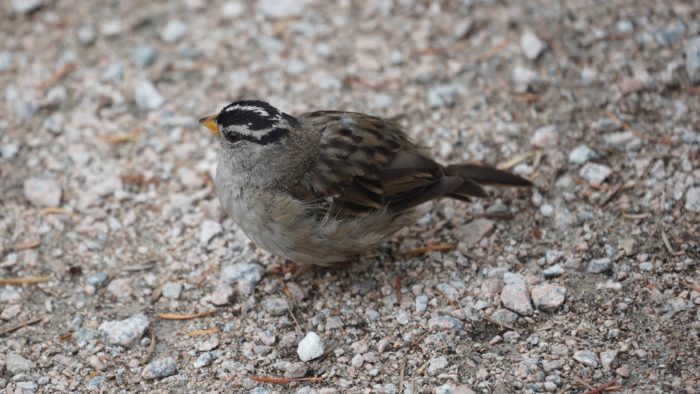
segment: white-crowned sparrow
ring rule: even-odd
[[[397,122],[360,113],[336,111],[320,111],[291,116],[262,101],[237,101],[223,108],[220,113],[203,118],[199,122],[216,134],[219,141],[218,167],[215,181],[219,198],[225,210],[251,240],[269,252],[297,262],[327,266],[350,260],[368,249],[376,246],[401,228],[414,222],[416,218],[413,207],[432,199],[446,197],[469,201],[471,197],[484,197],[488,195],[480,185],[530,186],[531,182],[513,174],[490,167],[468,164],[442,166],[428,157],[424,151],[411,141]]]

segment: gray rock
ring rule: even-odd
[[[158,53],[156,49],[150,46],[138,46],[129,51],[131,61],[136,65],[140,67],[146,67],[151,65],[156,62],[158,57]]]
[[[212,352],[207,352],[200,354],[197,358],[193,363],[193,367],[196,368],[202,368],[211,365],[211,364],[216,358],[215,354]]]
[[[456,83],[446,84],[437,86],[429,90],[426,97],[426,101],[431,108],[436,108],[446,106],[451,106],[455,104],[456,100],[459,96],[464,94],[464,87]]]
[[[233,302],[235,297],[235,291],[229,284],[223,283],[218,285],[212,293],[211,298],[211,303],[215,305],[220,306],[227,305]]]
[[[297,349],[297,355],[299,356],[300,360],[306,362],[317,358],[323,355],[325,350],[324,345],[320,337],[314,332],[309,332],[299,343]]]
[[[9,285],[11,286],[5,286],[0,293],[0,302],[7,303],[18,303],[22,301],[22,296],[21,292],[18,287]]]
[[[148,110],[153,110],[159,108],[164,104],[165,100],[164,98],[155,86],[148,80],[142,80],[136,84],[134,95],[134,99],[136,103],[141,109]]]
[[[61,186],[56,180],[48,178],[30,178],[24,181],[23,190],[25,198],[35,206],[38,207],[55,207],[59,206],[61,202],[62,192]]]
[[[507,326],[511,326],[516,323],[519,317],[518,314],[507,309],[503,308],[499,308],[491,314],[490,318],[495,321],[502,324]]]
[[[9,143],[5,144],[0,147],[0,156],[4,159],[11,159],[15,157],[19,150],[19,144]]]
[[[363,365],[365,361],[363,356],[360,354],[356,354],[356,355],[352,357],[350,365],[355,368],[359,368]]]
[[[557,284],[547,283],[542,283],[533,287],[531,294],[533,302],[536,308],[546,312],[554,312],[564,303],[566,295],[566,288]]]
[[[560,369],[565,365],[566,365],[566,361],[565,360],[560,358],[561,359],[549,360],[544,360],[542,363],[543,371],[548,372],[555,370]]]
[[[681,22],[671,27],[662,31],[656,32],[654,37],[659,45],[664,46],[671,46],[682,39],[685,34],[686,28]]]
[[[22,393],[33,392],[37,391],[39,387],[37,383],[33,381],[22,381],[16,383],[17,387],[20,391]]]
[[[516,66],[513,71],[512,77],[515,84],[515,89],[521,92],[526,91],[530,88],[534,87],[541,82],[541,79],[537,72],[534,70],[520,66]]]
[[[8,51],[4,50],[3,50],[1,51],[0,52],[0,72],[3,72],[8,70],[11,68],[13,59],[12,57],[12,53]]]
[[[602,366],[604,370],[609,371],[613,367],[617,357],[618,353],[617,351],[604,351],[600,353],[600,361]]]
[[[86,284],[94,287],[97,288],[104,286],[109,276],[106,272],[97,272],[86,279]]]
[[[219,341],[217,337],[212,337],[197,345],[197,350],[201,352],[208,352],[215,349],[219,346]]]
[[[250,392],[250,394],[270,394],[270,393],[266,388],[260,387],[254,387]]]
[[[149,326],[149,320],[144,314],[138,314],[128,319],[117,321],[106,321],[99,326],[99,330],[108,344],[114,345],[118,345],[126,347],[130,346],[143,336],[144,332]]]
[[[587,267],[587,271],[591,273],[602,273],[607,271],[611,269],[611,260],[608,258],[597,258],[599,259],[594,259],[590,261]]]
[[[45,0],[12,0],[12,4],[13,8],[16,12],[25,14],[29,14],[36,11],[44,5]]]
[[[4,308],[0,314],[0,319],[5,320],[10,320],[17,316],[21,311],[21,306],[17,304],[13,304],[15,305],[10,305]]]
[[[591,351],[585,350],[581,351],[576,351],[573,356],[574,360],[575,360],[583,364],[592,368],[597,368],[599,364],[599,360],[596,354]]]
[[[82,348],[96,341],[99,336],[98,332],[92,329],[84,327],[79,327],[81,328],[77,329],[73,335],[77,345]]]
[[[90,379],[87,384],[88,388],[88,389],[96,391],[100,390],[100,388],[104,382],[105,380],[105,376],[103,375],[99,375]]]
[[[427,309],[429,299],[427,295],[423,294],[417,296],[415,300],[415,304],[416,312],[420,314],[424,313]]]
[[[221,5],[221,14],[226,18],[232,19],[237,17],[244,13],[246,9],[244,4],[239,1],[228,1]]]
[[[36,367],[34,362],[25,358],[18,354],[13,352],[8,352],[5,357],[5,368],[9,371],[11,375],[16,375],[22,373],[27,373]]]
[[[554,278],[560,276],[564,273],[564,268],[559,264],[555,264],[543,270],[543,274],[546,279],[549,279]]]
[[[162,295],[167,298],[174,299],[178,299],[180,296],[182,289],[182,284],[175,282],[168,282],[163,286],[162,291]]]
[[[309,0],[261,0],[257,2],[257,7],[260,12],[268,18],[277,19],[293,18],[302,15],[303,12]]]
[[[170,20],[163,29],[160,34],[161,39],[167,43],[173,43],[180,40],[186,35],[188,30],[188,26],[185,22],[178,20]]]
[[[224,266],[221,271],[220,280],[224,283],[236,283],[240,292],[245,295],[252,294],[256,284],[260,281],[264,272],[264,268],[258,264],[252,263],[238,263],[236,264]]]
[[[442,385],[435,388],[435,394],[456,394],[454,389],[452,385],[448,383]]]
[[[77,34],[78,41],[82,44],[88,46],[94,43],[96,39],[96,33],[94,28],[90,25],[83,25],[78,29]]]
[[[533,31],[527,30],[522,34],[520,43],[523,51],[526,57],[531,60],[535,60],[546,48],[547,46]]]
[[[141,374],[142,378],[150,380],[153,379],[162,378],[174,375],[177,373],[177,363],[175,359],[171,357],[161,359],[157,360],[150,363],[144,368]]]
[[[492,230],[495,225],[495,221],[487,219],[482,218],[476,219],[465,225],[460,228],[459,231],[461,237],[461,241],[468,246],[474,246],[485,236]]]
[[[552,147],[557,145],[559,140],[559,134],[554,126],[550,125],[540,127],[534,131],[533,135],[530,140],[532,145],[541,148],[545,148]]]
[[[430,361],[428,367],[428,373],[432,375],[435,375],[447,367],[449,363],[448,359],[444,356],[440,356]]]
[[[121,81],[123,78],[123,65],[118,62],[117,63],[113,63],[109,65],[102,75],[102,79],[110,81]]]
[[[438,316],[431,318],[428,322],[429,330],[432,331],[455,330],[462,330],[464,323],[460,320],[450,316]]]
[[[570,162],[577,164],[584,164],[590,160],[596,157],[598,155],[591,149],[585,145],[580,145],[570,152],[568,157]]]
[[[504,276],[504,286],[500,296],[502,302],[505,307],[521,315],[528,316],[533,314],[534,312],[527,287],[524,277],[518,274],[506,273]]]
[[[689,211],[696,212],[700,212],[700,187],[694,187],[689,189],[686,193],[685,204],[685,209]]]
[[[304,377],[307,373],[308,369],[307,365],[303,362],[290,362],[285,370],[284,375],[285,378],[299,378]]]
[[[284,298],[280,297],[269,297],[264,301],[264,305],[266,310],[270,315],[275,316],[280,316],[286,314],[288,310],[288,303]]]
[[[612,173],[612,169],[605,165],[594,163],[586,163],[584,167],[580,171],[579,176],[585,179],[591,184],[595,185],[599,185],[603,183],[608,176]]]
[[[265,330],[258,333],[258,337],[263,344],[267,346],[271,346],[276,342],[276,338],[275,334],[268,330]]]
[[[201,223],[200,230],[200,235],[199,240],[201,245],[207,245],[211,240],[213,238],[218,235],[222,233],[222,226],[218,222],[211,220],[205,220]]]
[[[686,58],[686,69],[689,78],[692,83],[696,84],[700,83],[700,36],[696,36],[691,39],[689,39],[685,46]]]

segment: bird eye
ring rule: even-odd
[[[230,143],[236,143],[241,141],[241,135],[237,133],[233,133],[229,132],[224,134],[226,140]]]

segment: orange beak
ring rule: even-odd
[[[218,114],[213,114],[215,115],[211,115],[201,118],[199,121],[199,123],[207,128],[219,137],[220,136],[220,132],[216,121],[217,115]]]

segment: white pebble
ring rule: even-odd
[[[298,343],[297,353],[301,361],[306,362],[317,358],[323,355],[324,351],[324,345],[319,336],[314,332],[310,332]]]

